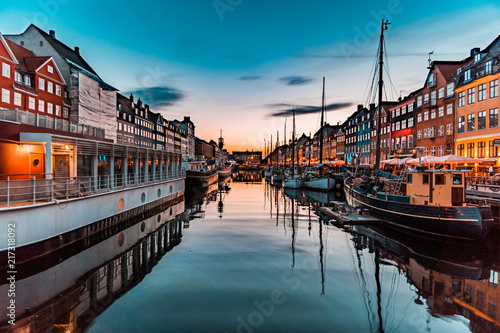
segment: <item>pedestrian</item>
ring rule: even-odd
[[[489,167],[489,175],[492,176],[494,175],[494,169],[492,165]]]

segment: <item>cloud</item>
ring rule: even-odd
[[[185,94],[179,90],[175,88],[163,86],[159,86],[157,87],[143,88],[139,88],[135,90],[131,91],[125,95],[132,93],[135,99],[140,97],[145,104],[149,104],[151,108],[158,107],[170,106],[185,98]]]
[[[300,85],[304,85],[309,83],[313,81],[313,79],[302,76],[286,76],[288,77],[283,77],[278,80],[286,83],[284,84],[291,86]]]
[[[294,109],[296,115],[309,114],[317,113],[321,112],[321,106],[294,106],[290,104],[282,103],[276,104],[270,104],[265,107],[272,109],[281,109],[281,110],[270,114],[267,116],[276,117],[287,117],[292,115]],[[325,111],[335,111],[350,107],[355,104],[351,103],[332,103],[334,104],[329,104],[325,106]]]
[[[258,80],[262,78],[262,76],[243,76],[238,79],[244,81],[249,81]]]

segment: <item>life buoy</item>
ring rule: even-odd
[[[86,186],[82,183],[79,183],[80,189],[80,193],[79,191],[80,195],[82,195],[83,196],[87,194],[87,190]]]

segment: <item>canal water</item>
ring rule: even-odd
[[[186,192],[186,201],[158,215],[103,240],[68,258],[59,258],[57,264],[37,270],[19,282],[18,291],[27,298],[51,300],[37,303],[25,315],[25,325],[37,325],[47,331],[132,332],[499,332],[500,294],[497,289],[499,264],[497,235],[493,235],[479,243],[457,243],[417,238],[378,226],[361,226],[341,227],[315,214],[316,208],[332,200],[342,200],[343,193],[322,193],[303,191],[286,191],[269,185],[253,174],[237,176],[232,183],[211,187],[207,191],[191,190]]]

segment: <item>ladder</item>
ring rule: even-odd
[[[407,168],[406,168],[402,170],[395,186],[394,193],[394,195],[402,195],[401,191],[400,191],[402,183],[406,180],[406,178]]]

